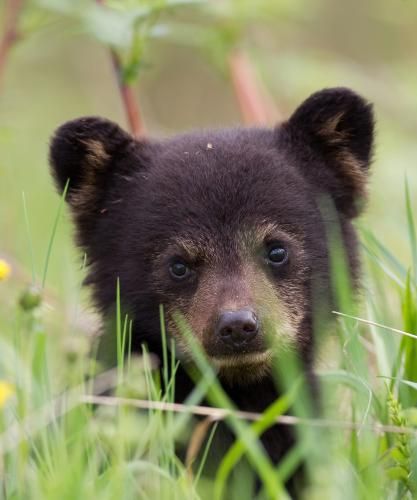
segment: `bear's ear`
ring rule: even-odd
[[[325,172],[318,171],[313,165],[304,165],[304,170],[307,175],[323,187],[328,189],[333,197],[338,208],[349,217],[353,217],[358,214],[365,198],[367,179],[372,156],[374,128],[372,105],[348,88],[333,88],[323,90],[314,94],[301,104],[284,126],[300,145],[300,140],[305,143],[323,160]]]
[[[138,142],[116,124],[108,120],[96,117],[84,117],[65,123],[57,129],[51,141],[50,150],[50,162],[52,173],[59,191],[62,192],[68,182],[67,200],[74,209],[92,207],[97,203],[97,195],[100,189],[108,183],[110,171],[115,167],[115,158],[117,158],[118,169],[123,170],[126,158],[134,153],[138,146]]]

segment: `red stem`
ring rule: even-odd
[[[6,0],[5,7],[5,12],[4,29],[0,41],[0,83],[2,82],[6,65],[11,48],[19,38],[18,27],[18,21],[25,0]]]
[[[145,130],[137,100],[132,86],[125,83],[123,79],[122,69],[119,56],[115,51],[111,50],[111,57],[115,74],[116,74],[119,90],[129,125],[130,130],[133,135],[138,138],[145,135]]]
[[[141,115],[140,109],[132,86],[126,83],[123,79],[123,70],[121,60],[119,56],[115,50],[110,49],[110,53],[113,67],[117,80],[120,95],[126,115],[131,133],[138,138],[145,135],[145,129]],[[105,0],[96,0],[96,3],[105,7]]]
[[[266,125],[277,122],[281,117],[272,99],[260,82],[248,57],[244,52],[238,50],[234,50],[229,57],[229,69],[233,87],[238,103],[243,120],[246,125]]]

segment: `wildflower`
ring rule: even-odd
[[[5,260],[0,258],[0,281],[6,280],[9,276],[11,273],[11,268],[9,264]]]
[[[7,382],[3,381],[0,380],[0,408],[2,408],[10,397],[14,394],[14,390],[12,385]]]

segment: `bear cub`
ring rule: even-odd
[[[164,308],[168,335],[174,339],[183,368],[193,362],[191,350],[176,321],[178,313],[182,316],[217,373],[222,386],[239,409],[261,412],[280,395],[271,373],[271,361],[295,352],[312,386],[315,343],[313,324],[317,303],[328,323],[333,300],[329,261],[328,224],[336,224],[345,252],[353,283],[358,282],[357,240],[352,222],[364,205],[373,141],[373,115],[371,105],[350,89],[333,87],[315,93],[299,106],[289,119],[273,128],[235,128],[188,133],[165,139],[135,139],[110,120],[94,117],[80,118],[66,123],[57,130],[51,142],[50,161],[53,175],[60,193],[68,185],[66,198],[75,222],[77,242],[87,256],[89,285],[96,306],[105,318],[114,312],[117,279],[120,279],[121,301],[133,322],[133,348],[140,353],[143,342],[155,354],[161,356],[160,303]],[[292,438],[280,426],[263,435],[264,446],[273,460],[279,460]],[[184,369],[179,370],[176,385],[179,400],[184,398],[193,386]]]

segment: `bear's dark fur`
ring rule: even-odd
[[[120,279],[122,302],[133,318],[133,344],[137,351],[145,341],[152,352],[161,354],[159,304],[164,304],[169,333],[176,338],[180,354],[186,366],[191,352],[172,317],[177,310],[183,315],[219,374],[219,379],[238,408],[257,412],[265,409],[277,396],[277,390],[270,374],[271,352],[265,341],[267,326],[271,326],[279,357],[290,348],[297,352],[311,381],[314,355],[313,312],[315,301],[330,312],[332,300],[327,225],[336,219],[354,282],[358,273],[357,242],[351,220],[359,214],[364,201],[373,140],[373,117],[371,105],[349,89],[335,88],[321,91],[308,98],[286,122],[274,128],[237,128],[190,133],[163,140],[136,140],[113,123],[101,118],[87,117],[68,122],[59,128],[52,140],[50,156],[53,174],[60,192],[69,180],[67,198],[75,220],[78,244],[88,254],[88,280],[96,306],[105,316],[114,309],[116,280]],[[290,435],[280,429],[266,433],[263,442],[273,460],[278,460],[289,445]],[[226,314],[244,311],[250,322],[221,329],[218,322]],[[180,371],[176,385],[180,399],[191,388],[189,379]],[[255,339],[241,341],[241,336],[255,329]],[[323,207],[330,206],[329,197],[335,210],[323,211]]]

